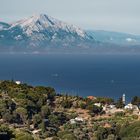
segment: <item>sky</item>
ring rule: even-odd
[[[46,14],[58,19],[66,22],[80,27],[84,29],[97,30],[106,30],[136,34],[140,34],[140,0],[0,0],[0,21],[7,22],[11,22],[19,20],[26,17],[29,17],[36,14]]]

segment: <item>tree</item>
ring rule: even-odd
[[[58,132],[57,136],[58,135],[60,139],[65,140],[77,140],[77,139],[74,134],[68,131],[62,131]]]
[[[0,128],[0,140],[11,140],[9,139],[14,138],[13,130],[12,132],[7,126],[3,125],[1,125]]]
[[[22,120],[22,121],[25,125],[27,118],[27,110],[25,108],[21,107],[20,107],[16,109],[17,114],[19,115]]]
[[[48,99],[53,100],[55,95],[56,95],[54,88],[48,87],[39,86],[35,87],[35,90],[37,93],[44,94],[48,95]]]
[[[107,140],[115,140],[115,136],[113,134],[109,134],[111,135],[108,135]]]
[[[82,101],[79,103],[79,107],[83,109],[87,108],[86,107],[86,103]]]
[[[63,136],[63,140],[77,140],[76,136],[73,134],[67,134]]]
[[[16,140],[34,140],[34,139],[31,134],[30,134],[26,132],[21,132],[16,136]]]
[[[131,102],[133,105],[137,105],[139,108],[140,104],[140,97],[136,96],[134,96]]]
[[[56,94],[55,89],[51,87],[46,87],[47,92],[48,96],[48,99],[53,100],[54,100],[54,98]]]
[[[0,99],[0,118],[5,114],[7,109],[7,104],[6,106],[5,100]]]
[[[90,110],[91,114],[92,113],[98,114],[102,112],[102,107],[99,107],[95,105],[91,104],[87,106],[87,109]]]
[[[107,138],[108,136],[108,132],[106,128],[100,127],[99,127],[97,131],[97,139],[99,140],[103,140]]]
[[[30,129],[31,120],[29,118],[27,121],[27,128]]]
[[[47,118],[50,114],[51,113],[50,109],[47,105],[43,105],[45,106],[42,106],[41,110],[41,114],[43,118]]]
[[[42,119],[40,115],[39,114],[35,114],[33,117],[33,121],[34,127],[38,127],[39,125],[42,121]]]
[[[51,139],[54,140],[61,140],[56,136],[55,136]]]
[[[33,101],[29,100],[25,100],[27,101],[26,104],[26,108],[28,113],[28,117],[30,117],[31,118],[33,114],[37,113],[37,107],[36,105]]]
[[[59,125],[60,124],[60,120],[59,120],[58,116],[57,116],[53,114],[49,116],[49,120],[50,124],[55,125]]]
[[[47,131],[46,130],[46,126],[44,121],[42,121],[41,126],[42,133],[43,132]]]
[[[15,110],[16,108],[16,104],[10,99],[9,99],[5,100],[5,102],[7,107],[11,112]]]
[[[71,108],[72,104],[71,100],[67,99],[65,99],[61,102],[61,106],[64,108]]]
[[[131,123],[131,124],[126,126],[126,125],[122,127],[120,131],[120,136],[123,138],[127,138],[125,139],[129,138],[133,139],[134,137],[136,139],[140,137],[140,121],[136,121],[138,122]]]
[[[119,98],[116,104],[116,107],[119,108],[123,108],[125,106],[122,100],[122,96],[121,98]]]
[[[113,104],[114,102],[115,101],[111,98],[101,97],[97,97],[99,98],[95,99],[95,103],[96,102],[104,104]]]
[[[124,117],[125,115],[126,114],[122,111],[117,112],[115,113],[115,117]]]
[[[13,119],[13,116],[8,112],[4,114],[3,117],[4,121],[10,123],[12,123]]]

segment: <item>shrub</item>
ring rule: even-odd
[[[72,134],[66,134],[61,138],[64,140],[77,140],[77,139],[74,134],[70,133]]]
[[[125,113],[122,111],[118,112],[116,112],[115,115],[115,117],[124,117]]]
[[[61,140],[59,138],[55,136],[55,137],[52,138],[52,140]]]
[[[64,108],[71,108],[72,104],[72,102],[70,100],[66,99],[61,102],[61,106]]]
[[[39,114],[35,114],[33,117],[33,121],[34,127],[38,127],[39,125],[42,121],[42,119],[40,115]]]
[[[140,137],[140,121],[136,121],[138,122],[135,122],[131,124],[126,126],[126,125],[121,128],[120,133],[121,137],[124,138],[129,137],[127,138],[132,137],[132,138],[136,137],[136,138]]]
[[[133,119],[138,119],[138,115],[132,115]]]
[[[11,140],[9,139],[14,138],[14,135],[12,130],[11,130],[6,126],[5,125],[1,125],[0,128],[0,140]]]
[[[68,131],[59,131],[61,132],[57,132],[59,133],[57,134],[60,139],[67,140],[76,140],[76,138],[73,133],[72,133]]]
[[[20,133],[22,134],[18,134],[16,137],[16,140],[34,140],[34,139],[31,134],[27,133]]]

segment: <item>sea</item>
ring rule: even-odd
[[[130,102],[133,96],[140,96],[140,55],[135,55],[125,54],[127,55],[117,54],[113,55],[113,54],[57,54],[0,54],[0,80],[18,80],[24,83],[27,83],[34,86],[40,85],[43,86],[49,86],[54,87],[57,93],[75,95],[83,96],[84,97],[88,96],[103,97],[108,97],[113,98],[116,100],[125,94],[127,102]]]

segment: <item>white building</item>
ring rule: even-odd
[[[79,117],[77,117],[76,116],[75,121],[79,122],[83,122],[84,121],[83,118]]]
[[[15,81],[16,84],[19,85],[21,84],[21,81]]]
[[[84,122],[84,119],[80,117],[76,117],[75,119],[71,119],[70,122],[70,124],[81,123],[79,122]]]
[[[75,119],[71,119],[70,122],[70,124],[75,124],[76,123]]]
[[[126,109],[133,109],[133,105],[130,103],[128,104],[123,108]]]
[[[138,106],[134,105],[130,103],[128,104],[124,107],[124,109],[128,109],[132,110],[132,109],[136,111],[140,111],[139,110]]]
[[[107,105],[102,106],[104,111],[115,109],[116,109],[116,106],[112,104],[113,105],[109,105],[105,104]]]
[[[117,107],[114,105],[111,105],[107,106],[111,109],[113,109]]]
[[[100,103],[94,103],[95,106],[101,107],[103,105]]]

